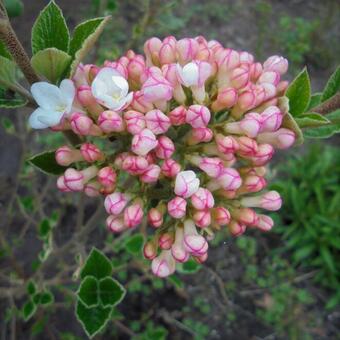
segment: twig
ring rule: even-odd
[[[332,112],[340,108],[340,92],[339,92],[333,96],[320,105],[315,108],[311,109],[312,112],[320,113],[320,114],[324,115]]]
[[[114,320],[114,325],[118,328],[123,332],[131,337],[135,337],[138,335],[135,333],[129,328],[121,322],[118,320]]]
[[[166,310],[163,309],[159,311],[159,315],[166,323],[174,325],[180,329],[190,334],[195,337],[196,336],[197,336],[196,332],[195,332],[190,328],[181,322],[170,315]]]

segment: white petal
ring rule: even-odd
[[[112,78],[114,85],[120,89],[121,96],[124,97],[127,95],[129,88],[129,87],[128,83],[124,77],[120,76],[113,76]]]
[[[59,107],[63,106],[64,104],[62,99],[62,95],[60,90],[57,86],[50,84],[46,82],[36,82],[31,87],[31,93],[38,105],[44,109],[49,110],[55,110]]]
[[[71,111],[73,102],[75,97],[75,87],[73,81],[69,79],[64,79],[60,84],[60,90],[62,94],[63,100],[65,101],[66,107],[65,111],[68,113]]]
[[[39,118],[45,115],[48,115],[48,112],[41,108],[38,108],[31,114],[28,121],[30,126],[34,129],[43,129],[48,127],[48,125],[40,121]]]
[[[184,85],[189,86],[197,85],[198,83],[199,75],[199,71],[198,66],[194,63],[189,63],[183,67],[183,75]]]
[[[65,113],[58,111],[54,111],[56,112],[48,112],[47,116],[46,114],[45,114],[41,116],[38,116],[38,120],[42,123],[45,124],[49,127],[51,127],[59,124],[64,114]]]

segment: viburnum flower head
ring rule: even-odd
[[[154,274],[160,277],[171,275],[175,270],[177,262],[185,262],[191,258],[200,263],[206,261],[208,254],[208,243],[220,229],[227,228],[232,236],[241,236],[249,227],[268,232],[273,226],[273,221],[264,210],[275,211],[281,208],[282,200],[277,191],[265,191],[267,184],[265,167],[276,152],[289,148],[295,143],[297,135],[286,122],[287,109],[284,94],[289,82],[282,79],[288,67],[287,59],[279,56],[271,56],[263,63],[257,62],[251,53],[226,48],[216,40],[208,41],[202,37],[180,39],[170,36],[162,40],[154,37],[144,43],[145,57],[130,50],[118,59],[105,61],[104,65],[80,65],[71,79],[62,80],[59,86],[41,82],[32,85],[31,92],[39,107],[32,114],[29,120],[31,126],[38,129],[50,127],[52,131],[74,132],[82,141],[74,146],[63,145],[56,150],[55,159],[59,165],[66,167],[64,174],[57,179],[57,187],[63,192],[83,191],[89,197],[104,196],[104,208],[109,216],[105,222],[111,232],[119,233],[131,228],[147,227],[148,240],[144,247],[144,256],[152,262],[151,267]]]

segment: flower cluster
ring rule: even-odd
[[[295,141],[294,132],[282,126],[284,114],[278,104],[278,98],[283,96],[288,83],[280,79],[289,66],[287,60],[278,56],[269,57],[263,64],[256,62],[251,54],[223,47],[218,41],[207,41],[202,37],[177,39],[170,35],[164,39],[150,38],[144,45],[145,56],[129,51],[118,60],[105,62],[102,67],[89,64],[79,66],[72,79],[63,80],[59,87],[45,83],[37,83],[32,86],[32,94],[40,107],[29,117],[32,128],[50,128],[55,131],[71,130],[85,141],[78,147],[61,146],[56,152],[56,161],[61,165],[68,167],[63,176],[58,178],[57,185],[62,192],[83,191],[89,196],[105,195],[104,205],[108,215],[106,222],[109,231],[116,233],[142,225],[156,229],[144,246],[144,256],[152,261],[152,271],[160,278],[174,273],[176,262],[185,262],[191,257],[200,263],[208,258],[208,242],[219,229],[227,228],[234,237],[243,234],[248,227],[268,231],[273,227],[273,220],[268,216],[260,213],[261,209],[272,211],[280,209],[282,201],[277,191],[266,191],[265,168],[276,150],[289,148]],[[96,146],[93,142],[94,136],[99,141]]]

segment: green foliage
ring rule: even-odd
[[[335,95],[336,93],[340,91],[340,67],[339,65],[333,74],[332,74],[327,83],[323,92],[322,99],[321,97],[321,102],[323,102]]]
[[[22,1],[20,0],[4,0],[4,4],[6,8],[7,13],[10,18],[20,16],[22,13],[24,9],[24,5]]]
[[[135,234],[133,234],[133,235],[126,239],[125,244],[126,250],[133,255],[141,255],[142,253],[142,249],[144,242],[144,238],[143,234],[139,233]]]
[[[338,149],[330,146],[313,145],[306,155],[295,157],[279,168],[281,175],[284,179],[276,184],[282,194],[284,203],[280,216],[284,219],[281,223],[282,227],[276,228],[277,232],[281,233],[286,241],[285,247],[292,252],[292,259],[294,264],[317,270],[315,278],[318,282],[336,292],[340,282],[340,259],[339,254],[340,236],[339,219],[340,193],[338,189],[340,168],[340,155]]]
[[[35,155],[28,159],[28,163],[34,166],[44,173],[55,175],[59,175],[65,172],[66,168],[66,167],[61,166],[56,162],[55,157],[55,151],[47,151],[39,154]]]
[[[191,274],[195,273],[201,269],[201,265],[196,262],[195,260],[191,259],[187,260],[189,261],[183,263],[179,263],[176,267],[176,268],[179,273],[186,274]]]
[[[37,309],[37,307],[35,303],[31,300],[30,300],[26,302],[23,307],[22,310],[23,319],[26,321],[28,321],[35,313]]]
[[[65,21],[63,14],[61,10],[54,1],[50,1],[50,2],[40,13],[33,26],[32,31],[32,51],[33,55],[42,50],[49,48],[55,48],[62,51],[67,52],[68,50],[70,37],[68,28]]]
[[[97,306],[99,302],[98,293],[99,288],[98,287],[98,281],[95,277],[91,276],[86,276],[81,283],[77,294],[82,303],[87,307],[92,307]]]
[[[93,248],[90,253],[81,271],[81,278],[83,279],[87,276],[91,275],[98,279],[101,279],[111,275],[112,273],[112,265],[110,261],[102,252],[95,248]]]

